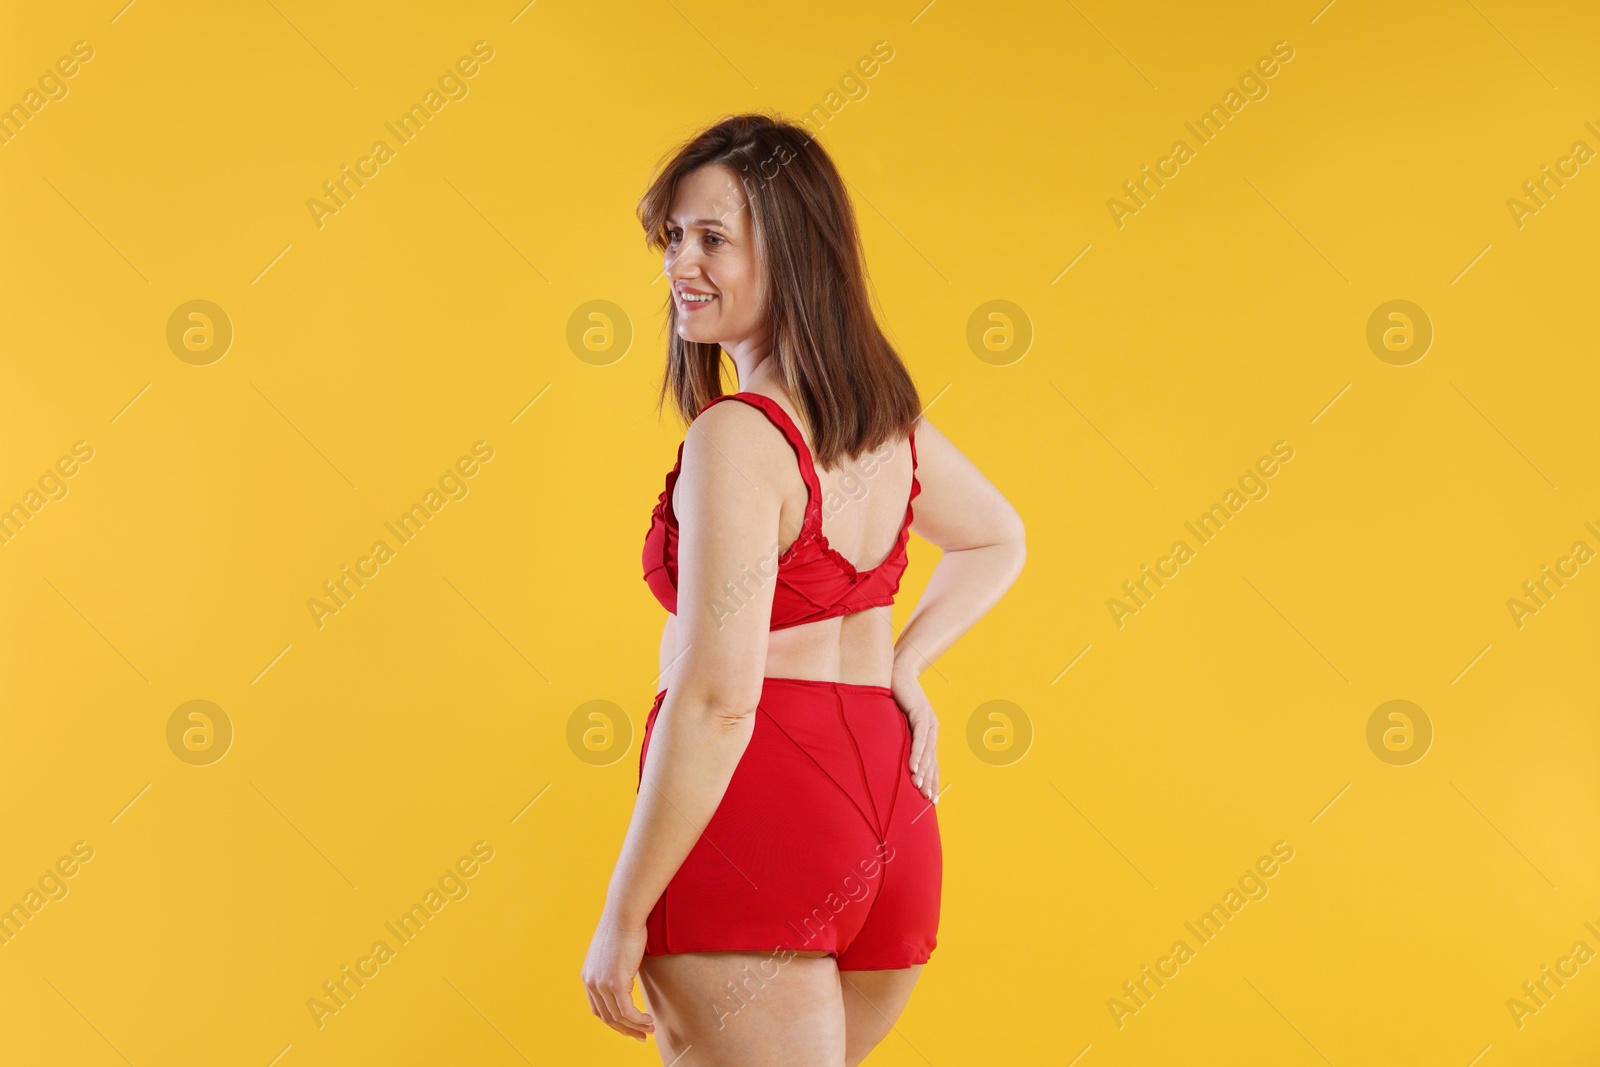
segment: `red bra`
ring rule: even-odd
[[[892,604],[906,566],[913,500],[919,494],[914,431],[911,435],[912,480],[904,519],[897,538],[886,559],[871,570],[860,571],[830,545],[822,531],[822,492],[805,439],[785,410],[769,397],[749,391],[714,397],[701,411],[720,401],[734,399],[759,407],[783,433],[794,451],[808,494],[802,529],[793,544],[779,556],[770,628],[776,630]],[[672,495],[681,466],[683,446],[680,442],[677,462],[666,478],[665,486],[653,511],[643,550],[644,579],[660,603],[671,613],[676,614],[679,529],[672,507]]]

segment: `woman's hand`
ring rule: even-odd
[[[939,792],[939,773],[936,746],[939,725],[937,717],[915,674],[908,671],[895,670],[891,680],[891,690],[897,703],[909,722],[912,738],[909,767],[915,785],[932,803],[937,803]]]
[[[646,1033],[654,1033],[653,1017],[638,1010],[633,1001],[633,986],[646,946],[646,928],[642,923],[636,926],[621,922],[611,912],[603,914],[591,941],[581,974],[593,1014],[620,1032],[644,1042]]]

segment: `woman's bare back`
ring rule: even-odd
[[[885,560],[893,550],[905,518],[912,479],[910,438],[903,438],[850,458],[831,469],[815,468],[821,489],[822,531],[830,547],[844,556],[858,571],[867,571]],[[769,637],[764,675],[888,686],[894,657],[894,633],[889,605],[773,631]],[[807,490],[796,462],[790,484],[786,486],[780,521],[781,549],[786,552],[798,536],[807,501]],[[661,689],[671,686],[671,666],[679,656],[675,616],[668,616],[661,640]],[[773,397],[797,424],[792,407],[786,399]],[[765,571],[775,571],[775,560],[766,562]],[[673,509],[678,512],[675,487]]]

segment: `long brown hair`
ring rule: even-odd
[[[738,176],[749,206],[765,279],[770,335],[786,389],[810,435],[817,468],[830,469],[839,461],[908,434],[920,412],[920,400],[910,373],[878,325],[871,306],[855,216],[843,180],[830,157],[804,127],[771,114],[751,113],[724,117],[664,156],[636,210],[650,249],[664,253],[668,241],[666,219],[677,183],[691,172],[707,165],[725,164]],[[722,347],[716,343],[687,342],[677,334],[677,306],[668,293],[668,352],[657,410],[669,395],[686,424],[712,399],[722,394]]]

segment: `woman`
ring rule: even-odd
[[[1024,565],[1024,527],[1011,505],[920,412],[916,387],[872,315],[854,218],[840,174],[802,127],[761,115],[730,116],[689,141],[660,170],[638,208],[651,247],[663,251],[672,330],[663,392],[692,423],[657,504],[644,550],[645,579],[670,613],[661,641],[662,686],[645,726],[637,803],[581,975],[595,1016],[639,1041],[654,1032],[664,1062],[684,1067],[859,1064],[898,1018],[935,943],[943,865],[938,830],[937,718],[918,676],[997,602]],[[898,642],[890,620],[911,529],[944,551]],[[741,391],[721,393],[722,353],[731,359]],[[651,1013],[640,1012],[631,998],[636,974]]]

